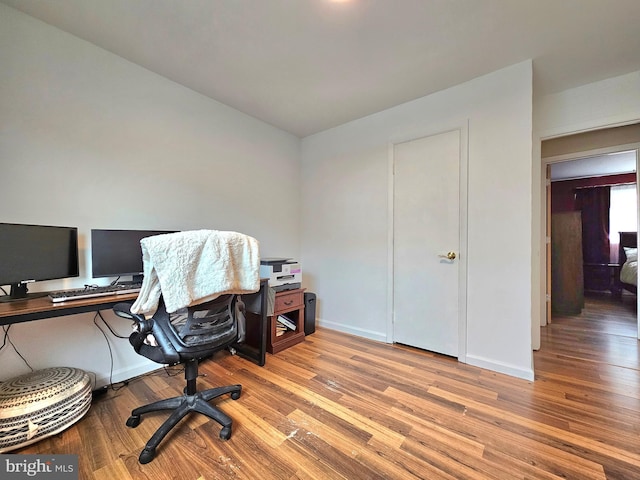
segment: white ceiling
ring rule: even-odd
[[[632,173],[636,171],[636,150],[604,155],[600,155],[569,161],[552,164],[551,169],[551,177],[552,181],[583,178],[626,173]]]
[[[640,0],[0,0],[7,4],[192,89],[301,137],[353,120],[531,58],[534,62],[534,84],[537,94],[551,93],[640,69]]]

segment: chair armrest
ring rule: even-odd
[[[131,312],[130,308],[133,304],[121,302],[114,305],[113,310],[116,315],[133,321],[142,322],[147,319],[142,315],[136,314]]]
[[[133,321],[135,322],[134,330],[129,337],[129,341],[136,352],[158,363],[171,364],[179,363],[181,359],[161,328],[157,328],[153,332],[155,323],[152,317],[148,319],[143,315],[135,314],[130,311],[131,304],[123,302],[113,306],[113,310],[116,315]],[[150,333],[156,338],[157,346],[150,345],[146,343],[147,337]]]
[[[140,353],[142,347],[148,334],[151,332],[154,324],[153,319],[146,319],[144,315],[135,314],[130,311],[131,303],[118,303],[112,307],[114,312],[119,317],[128,319],[135,322],[134,330],[129,337],[130,342],[136,352]]]
[[[149,333],[152,329],[154,323],[152,319],[147,319],[144,315],[135,314],[130,311],[131,304],[127,303],[119,303],[115,305],[114,304],[113,309],[114,313],[118,316],[137,322],[135,332],[143,334]]]

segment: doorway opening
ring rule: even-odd
[[[586,319],[594,309],[606,313],[625,305],[635,319],[634,336],[640,339],[640,329],[637,318],[637,286],[634,293],[621,279],[620,274],[626,260],[625,247],[637,246],[638,209],[637,205],[638,191],[637,165],[639,144],[614,146],[545,158],[547,177],[547,324],[552,323],[554,318],[584,315]],[[625,232],[621,240],[619,232]],[[637,273],[634,280],[637,285]]]

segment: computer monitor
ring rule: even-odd
[[[6,223],[0,223],[0,285],[10,285],[10,293],[0,297],[1,302],[11,301],[47,295],[47,292],[28,293],[28,284],[32,282],[59,279],[79,276],[78,245],[78,229],[73,227],[50,226]]]
[[[132,276],[132,283],[138,283],[142,281],[143,269],[142,253],[140,242],[143,238],[156,235],[171,233],[176,231],[138,230],[91,229],[91,238],[92,278]]]

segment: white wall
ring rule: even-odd
[[[299,217],[300,139],[192,91],[0,3],[0,203],[3,207],[0,222],[77,226],[81,237],[81,278],[66,281],[44,282],[38,287],[48,290],[80,286],[90,280],[89,237],[90,228],[173,229],[182,230],[204,228],[239,231],[258,238],[263,256],[300,256]],[[77,366],[96,373],[99,386],[108,381],[110,366],[109,353],[104,339],[92,322],[92,313],[13,325],[10,330],[11,340],[35,369],[55,365]],[[109,337],[114,353],[114,381],[157,367],[134,353],[126,340]],[[0,352],[1,380],[28,370],[9,345]],[[103,316],[123,335],[128,335],[130,324],[105,311]]]
[[[541,141],[550,138],[563,136],[586,131],[640,122],[640,71],[637,71],[550,95],[543,96],[535,101],[534,116],[534,164],[537,170],[539,181],[533,184],[538,191],[537,199],[533,204],[533,230],[538,232],[538,250],[542,252],[539,259],[539,276],[533,280],[533,284],[538,286],[539,294],[533,296],[533,301],[538,303],[539,308],[534,311],[532,327],[534,346],[540,342],[540,326],[546,324],[545,294],[546,264],[544,253],[545,220],[546,216],[544,188],[543,164],[541,158]]]
[[[387,292],[390,279],[388,268],[388,149],[391,142],[432,133],[455,125],[468,127],[468,195],[467,362],[476,365],[528,379],[533,378],[531,342],[532,250],[532,67],[529,61],[493,73],[464,84],[303,139],[302,144],[302,260],[305,272],[305,285],[316,293],[319,324],[380,340],[387,340],[388,306]],[[416,295],[420,295],[420,286],[416,284]]]
[[[544,139],[629,123],[633,123],[640,118],[640,71],[611,78],[558,93],[541,97],[536,102],[534,124],[537,139]]]

